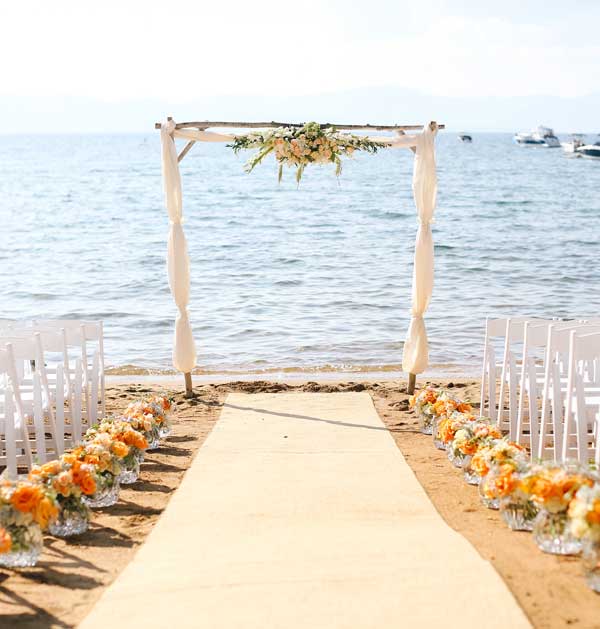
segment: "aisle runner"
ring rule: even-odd
[[[525,617],[501,579],[464,538],[449,528],[437,513],[380,420],[367,393],[229,395],[221,417],[150,536],[130,564],[101,599],[80,627],[105,629],[121,618],[129,627],[187,627],[263,629],[413,628],[439,626],[481,629],[530,627]]]

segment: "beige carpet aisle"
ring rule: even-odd
[[[451,530],[439,516],[381,422],[367,393],[230,394],[219,420],[149,538],[126,568],[79,627],[85,629],[113,627],[242,629],[335,629],[444,627],[465,629],[530,627],[528,621],[499,576],[463,537]]]

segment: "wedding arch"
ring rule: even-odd
[[[424,316],[433,290],[434,252],[431,228],[436,204],[437,182],[435,155],[435,139],[438,129],[445,128],[434,121],[423,127],[419,125],[378,125],[259,122],[240,122],[206,121],[176,123],[170,116],[165,123],[155,123],[155,128],[161,131],[162,171],[166,206],[170,222],[167,257],[167,266],[170,289],[178,310],[175,328],[173,355],[173,366],[185,376],[186,397],[192,395],[192,371],[196,365],[196,350],[188,313],[190,286],[190,268],[187,244],[182,224],[183,216],[182,190],[179,163],[196,142],[231,142],[234,149],[264,147],[255,160],[250,169],[273,149],[280,164],[279,178],[284,163],[296,165],[298,183],[306,163],[329,161],[336,163],[338,174],[341,167],[339,155],[351,155],[355,148],[376,152],[378,148],[409,148],[415,153],[412,187],[419,225],[417,230],[414,257],[411,318],[403,350],[402,369],[409,375],[408,390],[413,393],[417,375],[427,369],[429,356],[428,342]],[[256,133],[247,135],[218,133],[207,130],[211,128],[256,129],[273,129],[281,131],[263,135]],[[366,131],[394,131],[396,136],[379,136],[371,138],[338,133],[357,130]],[[297,148],[298,133],[304,130],[309,137],[320,137],[322,141]],[[188,140],[186,145],[178,155],[175,139]],[[419,132],[410,135],[407,131]]]

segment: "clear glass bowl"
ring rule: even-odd
[[[440,450],[446,450],[446,445],[441,439],[438,433],[438,429],[439,419],[435,416],[432,423],[432,428],[433,442],[435,447]]]
[[[535,520],[538,514],[538,509],[532,501],[528,500],[520,501],[513,496],[509,496],[500,500],[500,512],[502,517],[511,530],[520,531],[532,531]]]
[[[43,549],[43,538],[40,527],[36,524],[31,524],[27,526],[10,525],[6,527],[12,538],[12,547],[9,552],[0,554],[0,566],[10,568],[18,568],[35,566]]]
[[[533,534],[534,540],[539,548],[546,553],[562,555],[576,555],[580,553],[582,548],[582,542],[573,536],[570,530],[569,523],[566,511],[556,513],[552,513],[541,508],[533,524]]]
[[[123,469],[119,475],[119,481],[120,485],[125,485],[132,484],[136,482],[139,476],[140,470],[140,459],[135,455],[134,455],[127,458],[124,463]]]
[[[112,506],[118,501],[120,489],[119,481],[119,477],[113,477],[112,481],[97,489],[96,493],[91,496],[85,496],[84,499],[85,503],[91,508],[102,508]]]
[[[89,525],[90,514],[89,509],[86,504],[82,501],[78,508],[72,508],[62,507],[57,518],[49,524],[49,533],[54,536],[63,538],[82,534],[88,529]]]
[[[594,541],[586,539],[582,544],[582,563],[586,582],[589,587],[596,592],[600,592],[600,541]]]

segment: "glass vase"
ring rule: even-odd
[[[555,513],[550,512],[542,508],[539,512],[533,524],[533,534],[534,540],[540,549],[547,553],[562,555],[575,555],[581,552],[582,545],[581,541],[573,536],[570,530],[569,522],[566,511]]]
[[[135,483],[139,477],[140,467],[140,460],[136,453],[132,451],[122,462],[122,470],[118,477],[120,485],[126,485]]]
[[[57,518],[49,524],[49,533],[54,536],[64,538],[82,534],[87,530],[89,526],[90,512],[88,507],[81,498],[70,498],[62,504]]]
[[[482,504],[487,508],[497,510],[499,509],[499,498],[493,484],[494,480],[494,473],[491,469],[486,475],[481,478],[479,485],[479,493]]]
[[[433,432],[433,417],[421,410],[417,411],[419,427],[421,433],[427,435],[431,435]]]
[[[481,476],[477,473],[471,469],[472,456],[470,455],[464,458],[463,465],[464,478],[467,483],[471,485],[479,485],[481,480]]]
[[[596,592],[600,592],[600,540],[594,541],[586,538],[582,543],[582,563],[586,582],[589,587]]]
[[[33,523],[28,525],[10,525],[5,527],[12,539],[11,550],[8,552],[0,554],[0,566],[10,568],[32,567],[36,565],[43,548],[43,537],[39,525]]]
[[[438,426],[440,422],[440,418],[434,417],[432,424],[432,428],[433,442],[435,447],[440,450],[446,450],[446,444],[442,441],[440,436],[438,432]]]
[[[161,425],[160,424],[159,433],[159,438],[161,439],[165,439],[170,435],[172,431],[172,427],[168,419],[165,419]],[[431,434],[430,432],[428,433],[424,433],[427,434]]]
[[[464,463],[465,458],[466,458],[464,454],[458,450],[455,450],[451,443],[450,443],[447,451],[448,459],[452,462],[454,466],[458,468],[462,468]]]
[[[108,472],[105,472],[100,475],[101,480],[97,482],[97,488],[95,493],[90,496],[85,496],[84,501],[91,508],[102,508],[112,506],[118,501],[120,489],[119,478]]]
[[[150,432],[145,434],[148,444],[147,451],[155,450],[159,448],[161,440],[160,437],[159,429],[156,425]]]
[[[508,496],[501,499],[499,505],[501,516],[511,530],[520,531],[532,531],[535,519],[538,514],[538,510],[535,504],[531,500],[525,499],[520,500],[514,496]]]

